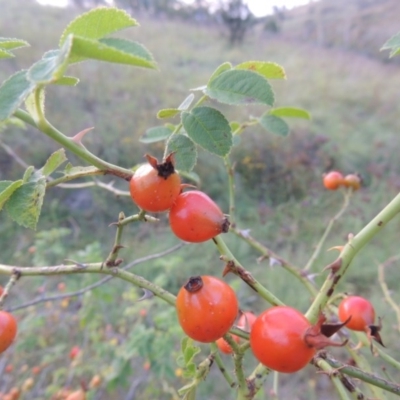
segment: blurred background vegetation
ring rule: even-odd
[[[138,141],[148,128],[162,124],[155,118],[158,109],[178,106],[192,88],[204,85],[215,68],[226,60],[234,64],[248,60],[274,61],[285,68],[288,80],[273,82],[278,106],[290,105],[305,108],[314,116],[312,122],[291,121],[291,135],[287,138],[273,136],[256,127],[245,131],[232,156],[236,164],[238,227],[251,230],[252,236],[300,268],[305,265],[328,222],[341,206],[342,194],[323,190],[320,175],[330,169],[361,173],[365,187],[355,195],[344,217],[337,222],[324,249],[344,243],[349,233],[356,233],[399,192],[400,185],[399,96],[400,78],[398,61],[379,51],[384,42],[398,31],[400,3],[395,0],[323,0],[290,10],[276,9],[274,14],[260,19],[245,13],[243,36],[234,39],[229,19],[235,18],[235,8],[222,3],[218,11],[210,13],[210,1],[200,0],[185,8],[176,0],[117,0],[116,5],[127,9],[141,25],[124,34],[144,44],[153,54],[160,71],[151,71],[91,62],[74,65],[69,72],[82,80],[77,87],[54,87],[48,92],[46,106],[48,120],[69,136],[91,125],[96,129],[85,138],[88,149],[108,161],[129,168],[143,161],[146,151],[161,157],[161,145],[144,145]],[[21,323],[17,344],[0,357],[0,393],[20,385],[33,374],[36,383],[26,399],[48,399],[62,387],[75,388],[97,374],[102,375],[103,385],[90,397],[94,399],[176,399],[176,389],[184,384],[176,360],[182,335],[172,310],[156,298],[137,303],[142,293],[123,282],[113,280],[91,292],[65,300],[43,302],[15,312]],[[15,265],[55,265],[69,258],[81,262],[98,262],[105,259],[113,244],[115,227],[109,226],[122,210],[127,216],[138,212],[129,197],[118,197],[97,187],[74,190],[52,188],[47,192],[37,232],[27,231],[0,213],[1,263]],[[0,0],[0,35],[28,40],[31,47],[17,51],[17,58],[1,62],[0,80],[31,65],[46,51],[56,47],[62,30],[73,18],[101,1],[73,0],[68,8],[43,7],[32,0]],[[400,359],[400,347],[392,310],[385,302],[378,281],[378,265],[398,254],[399,218],[393,222],[359,254],[338,290],[365,296],[372,300],[385,325],[382,335],[390,353]],[[136,263],[133,271],[175,293],[190,275],[213,273],[222,266],[212,242],[186,246],[164,257]],[[0,179],[19,179],[24,170],[17,157],[38,168],[58,146],[33,128],[9,127],[0,133]],[[229,233],[225,238],[239,260],[284,302],[305,311],[311,300],[301,285],[277,266],[257,262],[258,254]],[[155,225],[137,224],[126,228],[121,255],[127,263],[167,249],[179,243],[169,230],[166,215],[160,215],[161,222]],[[78,290],[99,280],[92,276],[68,276],[61,278],[29,278],[18,283],[5,307],[14,308],[36,297]],[[282,398],[303,399],[336,399],[327,377],[313,374],[312,366],[300,373],[282,377]],[[200,188],[214,198],[227,213],[228,198],[226,174],[221,160],[202,153],[195,171],[201,179]],[[215,369],[201,388],[199,399],[235,398]],[[267,305],[233,276],[227,278],[237,292],[243,308],[261,312]],[[386,279],[396,302],[400,302],[398,261],[386,267]],[[313,271],[317,286],[325,278],[322,268],[336,256],[323,250]],[[249,114],[260,115],[260,107],[223,109],[232,120],[244,120]],[[69,360],[69,349],[76,345],[82,349],[81,359]],[[363,350],[378,372],[385,363]],[[265,398],[273,384],[268,380],[259,398]],[[127,191],[126,182],[116,181],[114,186]],[[74,165],[81,165],[78,159],[68,155]],[[232,1],[230,6],[242,6],[240,1]],[[38,374],[31,373],[34,366],[40,366]],[[249,355],[249,367],[255,363]]]

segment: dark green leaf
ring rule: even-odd
[[[31,229],[35,229],[39,218],[45,192],[46,179],[43,177],[36,182],[30,182],[22,184],[12,195],[6,203],[6,210],[12,219],[19,224]]]
[[[256,72],[245,70],[231,70],[224,72],[208,83],[205,93],[210,97],[220,102],[233,105],[248,104],[266,104],[272,106],[274,102],[274,94],[270,85],[264,77]]]
[[[27,70],[23,70],[16,73],[6,80],[0,87],[0,121],[9,118],[25,99],[34,89],[35,85],[27,79]]]
[[[284,70],[281,66],[277,64],[272,62],[252,61],[248,61],[235,66],[235,69],[250,70],[258,73],[262,75],[268,79],[286,79],[286,75]]]
[[[126,28],[136,26],[138,25],[137,21],[131,17],[124,11],[116,8],[106,7],[102,7],[93,9],[79,16],[70,23],[61,35],[60,42],[61,47],[69,34],[78,35],[90,39],[99,39]]]
[[[197,107],[189,112],[184,112],[182,116],[182,123],[188,135],[194,142],[210,152],[220,156],[224,156],[228,154],[232,146],[232,136],[231,129],[228,122],[222,113],[214,108],[208,107]]]
[[[167,149],[166,153],[169,154],[174,151],[175,168],[180,171],[190,172],[194,167],[196,163],[197,157],[197,153],[195,144],[190,138],[185,135],[179,134],[174,134],[169,138],[167,145]]]
[[[270,115],[266,114],[260,118],[260,122],[261,126],[270,132],[281,136],[287,136],[289,133],[289,127],[285,121],[279,117],[272,115]]]
[[[160,126],[158,127],[154,127],[150,128],[143,134],[139,140],[140,142],[145,143],[152,143],[164,140],[168,138],[171,134],[171,130],[168,128],[164,126]]]
[[[6,202],[9,198],[14,192],[16,190],[23,184],[23,180],[20,180],[16,181],[0,181],[0,210],[1,210]]]
[[[304,109],[292,107],[279,107],[281,108],[276,108],[269,110],[268,114],[278,116],[276,117],[281,117],[300,118],[310,120],[311,116],[308,111],[304,110]]]

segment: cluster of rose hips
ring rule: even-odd
[[[339,171],[331,171],[323,174],[323,183],[326,189],[331,190],[336,190],[342,187],[349,188],[355,191],[360,190],[362,183],[362,178],[357,174],[349,174],[345,176]]]
[[[211,276],[197,276],[191,278],[179,291],[176,302],[178,320],[183,330],[190,338],[203,343],[216,342],[221,352],[229,354],[233,352],[231,346],[221,337],[228,332],[239,315],[237,327],[250,333],[250,346],[253,354],[258,361],[267,367],[279,372],[288,373],[296,372],[306,366],[316,354],[317,351],[328,346],[342,346],[346,344],[347,340],[341,343],[332,341],[329,337],[340,330],[344,326],[352,330],[365,332],[382,344],[379,334],[379,328],[374,324],[375,312],[370,302],[361,297],[355,296],[346,297],[339,305],[339,319],[341,323],[333,323],[325,324],[326,319],[322,314],[316,324],[312,325],[301,312],[291,307],[285,306],[277,306],[269,308],[257,317],[251,312],[240,313],[237,299],[234,291],[228,284],[218,278]],[[238,344],[241,339],[233,334],[232,339]]]
[[[345,325],[350,329],[364,331],[381,343],[378,332],[379,328],[374,325],[375,312],[369,302],[362,298],[353,296],[345,299],[339,306],[339,317],[341,324],[325,324],[326,319],[322,314],[315,325],[311,324],[303,314],[294,308],[283,306],[269,308],[257,317],[252,312],[239,312],[239,304],[234,290],[221,279],[211,276],[196,276],[190,278],[178,293],[176,301],[177,316],[182,329],[190,338],[203,343],[216,342],[222,353],[232,353],[233,350],[223,337],[232,327],[239,316],[236,326],[250,333],[250,345],[255,358],[264,365],[276,371],[290,373],[298,371],[311,361],[318,350],[328,346],[343,346],[347,341],[339,344],[328,338],[338,331]],[[146,155],[148,162],[137,169],[130,180],[130,193],[133,200],[142,210],[150,212],[160,212],[169,211],[169,222],[174,235],[187,242],[204,242],[229,229],[229,223],[217,204],[204,193],[198,190],[182,191],[187,185],[181,184],[181,180],[174,167],[173,155],[171,153],[160,165],[154,157]],[[340,172],[332,171],[324,175],[324,186],[333,191],[343,186],[357,190],[361,187],[361,180],[355,173],[344,177]],[[238,344],[241,339],[233,334],[232,340]]]
[[[133,200],[142,210],[149,212],[162,212],[169,211],[169,221],[171,229],[176,236],[182,240],[193,243],[204,242],[228,230],[230,224],[219,207],[208,195],[198,190],[183,192],[182,189],[190,185],[182,184],[179,176],[174,167],[173,154],[169,154],[162,163],[158,163],[157,159],[147,154],[148,163],[141,165],[134,173],[130,181],[130,193]]]

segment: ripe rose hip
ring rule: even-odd
[[[187,192],[181,193],[177,198],[169,213],[169,218],[170,226],[174,234],[182,240],[194,243],[203,242],[213,238],[223,232],[227,232],[229,228],[229,222],[222,212],[218,205],[206,194],[197,190],[193,190]]]

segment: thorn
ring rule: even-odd
[[[142,289],[144,293],[136,302],[145,301],[143,300],[149,299],[153,297],[154,297],[154,295],[150,290],[143,288]]]
[[[83,137],[90,131],[94,129],[94,127],[90,127],[90,128],[85,129],[81,131],[72,137],[70,139],[76,143],[83,146],[82,141]]]
[[[334,246],[330,248],[326,251],[337,250],[340,252],[343,250],[344,246]]]
[[[340,257],[333,262],[324,268],[323,271],[325,271],[331,268],[332,274],[334,274],[341,268],[342,264],[342,260]]]

